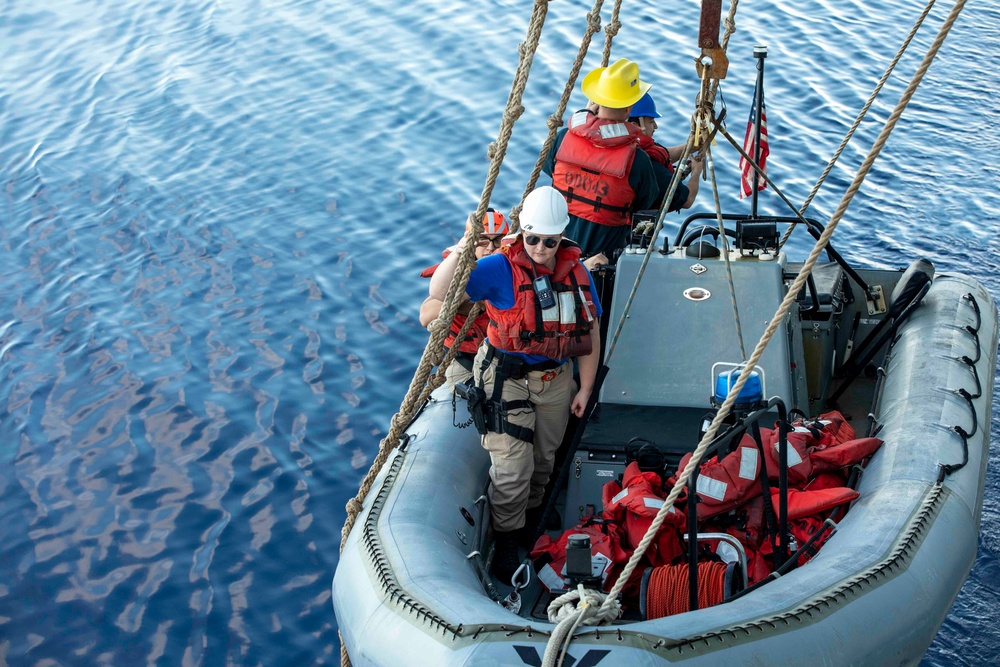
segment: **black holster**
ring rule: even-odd
[[[494,412],[488,410],[486,396],[484,389],[475,385],[473,380],[469,379],[466,383],[456,383],[455,388],[455,393],[460,397],[467,401],[469,413],[473,420],[473,424],[480,435],[484,435],[489,431],[488,425],[487,412]]]

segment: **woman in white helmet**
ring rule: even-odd
[[[580,249],[561,235],[569,221],[566,201],[559,192],[548,186],[541,186],[527,196],[520,217],[520,234],[507,240],[499,252],[480,260],[470,276],[466,291],[471,300],[484,300],[490,321],[486,338],[474,361],[474,381],[484,394],[480,424],[484,446],[490,453],[492,523],[497,537],[493,571],[504,582],[508,581],[520,563],[516,533],[526,526],[526,514],[537,522],[557,450],[563,438],[570,413],[582,416],[594,387],[598,368],[600,347],[599,318],[602,312],[590,274],[579,261]],[[456,268],[458,252],[443,261],[431,279],[430,296],[442,300]],[[573,381],[572,361],[577,359],[580,387]]]

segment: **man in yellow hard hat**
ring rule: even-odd
[[[656,173],[647,153],[639,148],[640,129],[628,121],[632,107],[650,90],[651,84],[641,81],[638,64],[626,59],[621,59],[611,65],[593,70],[582,81],[582,91],[593,105],[574,114],[565,129],[560,131],[544,167],[553,180],[553,185],[567,200],[570,216],[566,236],[575,240],[580,246],[589,268],[605,263],[627,245],[632,212],[653,208],[660,194]],[[674,200],[685,204],[687,191],[677,193]]]

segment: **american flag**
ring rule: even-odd
[[[762,93],[761,97],[760,154],[758,163],[762,171],[766,174],[766,159],[769,154],[769,145],[767,132],[766,112]],[[740,162],[741,184],[740,199],[750,196],[753,191],[753,182],[755,171],[748,160],[741,156]],[[756,105],[752,104],[743,146],[745,153],[753,158],[755,154],[754,137],[754,129],[756,118]],[[766,181],[758,175],[758,191],[766,188]],[[755,86],[754,101],[757,96],[757,91]]]

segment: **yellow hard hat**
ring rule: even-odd
[[[612,65],[595,69],[586,76],[582,83],[582,91],[588,99],[602,106],[617,109],[629,107],[641,99],[652,86],[640,80],[638,64],[626,59],[620,59]]]

